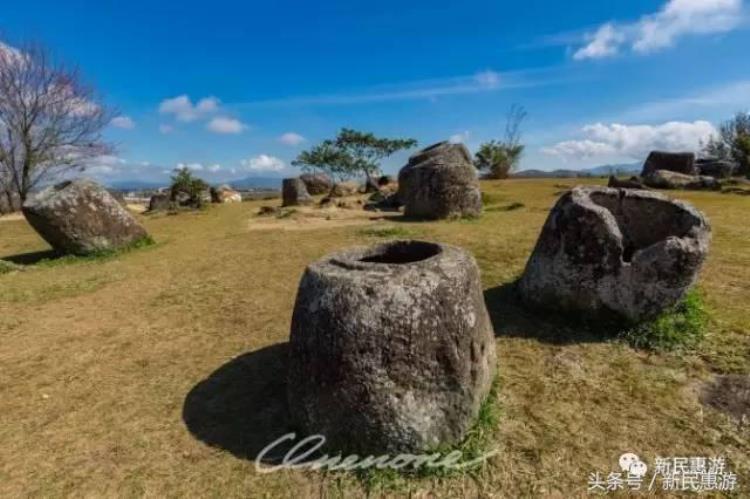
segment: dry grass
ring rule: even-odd
[[[546,497],[583,497],[590,471],[615,471],[617,456],[631,450],[652,464],[655,456],[726,456],[745,490],[750,487],[749,428],[700,403],[700,388],[718,374],[750,373],[750,244],[750,198],[718,193],[678,193],[706,212],[714,225],[713,248],[699,285],[712,317],[706,339],[693,354],[661,354],[636,351],[617,341],[601,342],[519,308],[508,285],[520,274],[559,187],[554,181],[514,180],[482,183],[489,211],[477,221],[410,223],[389,219],[354,225],[324,223],[316,230],[277,230],[279,221],[267,230],[249,230],[261,202],[232,204],[193,214],[142,218],[159,245],[108,259],[39,266],[0,277],[0,496],[357,497],[367,492],[354,475],[290,471],[265,475],[255,473],[251,457],[260,447],[287,431],[284,407],[284,352],[296,287],[305,264],[333,250],[401,233],[465,246],[477,256],[497,334],[499,381],[497,444],[500,451],[478,474],[408,481],[395,490],[373,490],[374,495]],[[21,219],[0,223],[0,257],[28,263],[43,257],[47,247]]]

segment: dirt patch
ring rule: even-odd
[[[746,418],[750,418],[750,375],[725,375],[723,376],[718,376],[713,382],[706,385],[701,394],[701,402],[733,417],[741,421]]]
[[[24,217],[22,213],[11,213],[13,214],[1,215],[0,218],[0,222],[18,221],[24,219]]]
[[[318,206],[300,206],[284,209],[276,214],[264,215],[256,215],[251,218],[248,225],[249,230],[268,230],[273,229],[289,231],[312,230],[348,226],[365,225],[373,223],[384,218],[384,214],[364,210],[362,205],[357,204],[357,199],[347,199],[343,202],[350,204],[351,208],[340,208],[336,206],[330,206],[322,208]]]

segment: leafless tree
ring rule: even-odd
[[[23,202],[33,189],[68,172],[83,170],[93,158],[112,153],[113,147],[104,141],[102,132],[113,116],[90,87],[84,85],[76,69],[69,67],[54,59],[47,50],[35,44],[16,49],[0,43],[0,190],[17,193]]]

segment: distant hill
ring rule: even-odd
[[[616,173],[622,176],[637,175],[641,172],[642,167],[642,163],[631,163],[629,164],[624,164],[604,165],[580,170],[560,169],[549,171],[545,171],[533,169],[521,171],[510,175],[515,178],[570,178],[596,176],[607,176],[611,174]]]
[[[107,187],[113,190],[122,191],[133,191],[154,190],[168,186],[168,182],[154,182],[134,180],[125,180],[123,181],[119,181],[106,183],[106,187]]]
[[[249,189],[253,188],[262,189],[268,189],[281,190],[282,177],[248,177],[243,179],[235,180],[228,182],[230,186],[236,189]]]

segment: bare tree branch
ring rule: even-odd
[[[83,84],[78,71],[53,59],[47,50],[37,45],[28,45],[19,51],[0,44],[0,190],[15,191],[23,201],[33,189],[70,171],[83,170],[92,159],[113,152],[113,147],[104,141],[102,133],[113,115],[99,99],[93,89]]]

